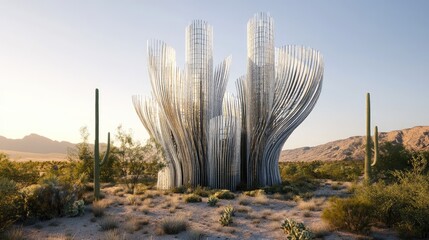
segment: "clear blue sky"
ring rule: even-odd
[[[290,44],[305,45],[320,50],[325,60],[324,83],[321,96],[314,110],[286,143],[285,148],[311,146],[346,137],[364,134],[365,116],[365,92],[372,92],[373,123],[382,131],[406,128],[429,123],[429,1],[421,0],[405,1],[378,0],[356,1],[343,0],[311,1],[246,1],[242,0],[200,1],[50,1],[46,0],[34,1],[0,0],[0,135],[12,138],[20,138],[33,132],[57,140],[80,142],[79,127],[88,126],[92,141],[94,128],[94,88],[99,87],[101,96],[100,129],[101,141],[106,141],[107,130],[113,132],[119,124],[132,129],[136,138],[142,141],[148,137],[133,108],[131,96],[135,94],[150,95],[150,87],[146,63],[146,41],[150,39],[161,39],[176,49],[178,64],[184,65],[185,28],[193,19],[204,19],[212,25],[214,30],[214,64],[231,54],[233,58],[228,90],[235,92],[234,81],[246,71],[246,22],[257,12],[269,12],[275,21],[275,45],[280,46]]]

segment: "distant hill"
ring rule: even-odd
[[[63,141],[61,142],[52,140],[48,138],[35,134],[31,134],[21,139],[10,139],[0,136],[0,151],[5,150],[17,152],[35,153],[44,154],[48,154],[55,153],[66,154],[68,148],[72,148],[76,145],[69,142]]]
[[[306,147],[290,150],[286,150],[282,151],[279,161],[283,162],[286,161],[313,161],[317,160],[326,161],[332,161],[348,159],[353,159],[360,160],[364,159],[364,147],[365,141],[363,136],[355,136],[349,138],[335,141],[313,147]],[[381,132],[379,135],[379,139],[380,143],[387,142],[391,142],[404,145],[406,149],[422,151],[421,150],[429,151],[429,126],[420,126],[412,128],[387,132]]]
[[[69,148],[74,148],[75,144],[64,141],[60,142],[35,134],[31,134],[21,139],[10,139],[0,136],[0,152],[4,152],[8,154],[12,160],[53,160],[66,159],[66,155]],[[306,147],[282,151],[279,162],[290,161],[313,161],[317,160],[326,161],[332,161],[348,159],[354,159],[359,160],[364,158],[364,136],[355,136],[350,138],[335,141],[313,147]],[[420,126],[407,129],[391,131],[392,132],[381,132],[379,136],[381,144],[386,141],[404,145],[406,149],[419,150],[424,150],[429,151],[429,126]]]

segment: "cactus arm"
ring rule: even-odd
[[[366,98],[366,142],[365,151],[364,170],[364,179],[367,181],[371,180],[370,179],[370,171],[371,151],[371,138],[370,123],[371,119],[370,112],[370,93],[367,93]]]
[[[375,166],[379,157],[379,151],[378,134],[378,128],[379,127],[375,126],[374,133],[374,160],[372,164],[371,165],[371,166]]]
[[[108,132],[108,136],[107,149],[104,156],[102,161],[100,162],[100,166],[104,165],[107,161],[108,163],[108,158],[110,150],[110,132]]]

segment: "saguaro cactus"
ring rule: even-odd
[[[366,98],[366,140],[365,151],[364,170],[364,178],[367,182],[370,178],[370,171],[371,151],[371,135],[370,128],[371,123],[370,106],[370,93],[367,93]]]
[[[108,132],[107,150],[106,151],[102,161],[100,163],[99,144],[99,93],[98,89],[96,89],[95,94],[95,133],[94,154],[94,199],[99,201],[100,197],[100,169],[103,164],[108,161],[108,157],[110,149],[110,132]]]
[[[374,162],[370,164],[372,155],[371,140],[370,123],[371,125],[370,104],[370,93],[367,93],[366,98],[366,143],[365,150],[364,171],[364,180],[368,182],[369,181],[371,180],[371,166],[375,166],[379,156],[378,145],[378,128],[379,127],[375,126],[374,133]]]

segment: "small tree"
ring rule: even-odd
[[[130,191],[134,191],[135,186],[145,178],[156,177],[157,172],[164,166],[161,161],[162,155],[159,148],[153,139],[150,139],[143,147],[138,141],[134,141],[130,132],[126,132],[121,126],[118,126],[117,131],[116,138],[119,142],[119,146],[116,153],[118,157],[120,171],[123,182],[125,183]]]
[[[74,162],[78,162],[78,172],[81,174],[85,174],[88,178],[89,180],[93,180],[93,168],[94,156],[93,151],[88,142],[89,137],[89,133],[87,128],[86,126],[80,128],[81,142],[75,145],[75,148],[71,149],[68,150],[68,157],[67,155],[68,160]]]

